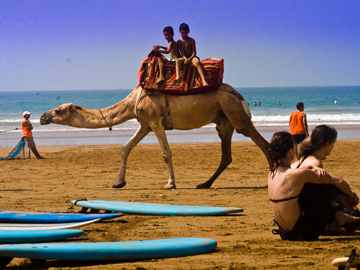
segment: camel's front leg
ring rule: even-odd
[[[204,183],[197,186],[198,189],[210,188],[213,183],[217,178],[228,166],[232,161],[231,146],[231,141],[234,129],[233,127],[227,118],[224,118],[219,125],[216,126],[217,131],[219,136],[221,140],[221,148],[222,154],[221,161],[218,168],[214,174],[209,180]]]
[[[175,179],[172,161],[172,155],[167,139],[165,132],[164,126],[162,124],[162,118],[159,122],[151,124],[150,125],[159,142],[163,156],[164,160],[168,166],[168,171],[169,177],[168,184],[163,187],[163,188],[168,189],[175,189],[176,187],[175,183]]]
[[[113,184],[113,188],[120,188],[126,185],[125,179],[126,169],[127,160],[130,153],[133,148],[151,131],[150,127],[146,125],[140,124],[140,126],[137,131],[129,141],[125,144],[123,146],[121,150],[121,166],[119,175],[117,181]]]

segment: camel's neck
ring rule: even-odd
[[[137,96],[137,91],[132,91],[125,99],[118,103],[98,110],[94,110],[83,108],[77,113],[81,114],[74,118],[77,120],[74,126],[85,128],[94,128],[111,127],[123,123],[136,117],[134,111],[135,104]]]

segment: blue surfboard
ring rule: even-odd
[[[78,222],[87,221],[95,219],[99,219],[99,218],[103,220],[115,218],[120,216],[124,214],[119,213],[90,214],[74,214],[64,213],[66,214],[60,213],[50,213],[19,211],[12,211],[0,210],[0,223],[57,223]]]
[[[91,200],[89,201],[75,201],[74,199],[73,203],[84,208],[89,208],[98,210],[102,210],[120,212],[130,214],[157,215],[165,215],[188,216],[202,216],[221,215],[225,215],[231,213],[236,213],[244,211],[240,208],[228,207],[216,207],[194,206],[179,205],[161,204],[146,203],[132,202],[108,201]]]
[[[85,243],[61,243],[39,244],[0,245],[0,254],[2,261],[4,267],[13,257],[26,258],[40,260],[91,260],[95,261],[104,260],[112,260],[123,261],[140,260],[177,257],[207,253],[215,249],[218,243],[215,240],[203,238],[177,238],[173,239],[168,239],[141,241],[121,242]]]
[[[30,231],[22,230],[8,230],[0,231],[0,244],[9,243],[26,243],[43,242],[56,241],[79,236],[84,234],[83,230],[71,229],[63,229],[59,230],[55,229],[51,229],[47,230],[28,230]]]

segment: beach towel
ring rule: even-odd
[[[222,84],[224,68],[224,59],[211,58],[201,61],[205,71],[205,76],[209,86],[202,86],[202,81],[196,67],[191,64],[183,65],[180,75],[183,79],[183,81],[179,83],[174,82],[176,76],[175,71],[176,62],[169,62],[165,63],[165,69],[164,76],[166,81],[159,84],[155,83],[159,77],[159,71],[158,58],[161,54],[152,52],[141,63],[138,75],[138,80],[142,87],[149,90],[163,91],[170,94],[184,95],[189,94],[196,94],[217,89]]]

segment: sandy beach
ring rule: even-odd
[[[244,209],[243,213],[226,216],[206,217],[193,217],[125,215],[117,219],[94,224],[84,227],[85,235],[66,242],[85,242],[130,241],[186,237],[202,237],[214,239],[219,245],[213,253],[194,256],[133,262],[101,262],[97,263],[60,261],[48,261],[43,267],[47,269],[219,269],[310,269],[335,269],[331,264],[333,259],[350,253],[352,248],[360,246],[360,235],[320,237],[319,241],[309,242],[294,242],[282,241],[278,235],[273,235],[269,229],[274,229],[272,212],[269,204],[266,186],[268,167],[265,157],[253,142],[234,142],[232,147],[233,151],[233,162],[217,180],[211,189],[203,190],[194,189],[197,185],[207,180],[216,169],[220,160],[220,143],[203,143],[171,144],[177,186],[177,190],[164,190],[160,188],[167,183],[167,170],[158,144],[143,144],[135,147],[129,158],[126,177],[127,185],[121,189],[113,189],[112,184],[116,180],[120,166],[120,145],[69,146],[39,146],[38,151],[47,159],[13,160],[1,161],[1,194],[0,209],[7,210],[53,212],[66,212],[71,205],[71,200],[82,199],[110,200],[138,202],[178,204],[208,206],[219,206],[240,207]],[[341,140],[336,143],[333,153],[324,163],[325,168],[347,180],[355,192],[360,192],[358,177],[360,171],[358,167],[360,139]],[[28,269],[30,260],[16,258],[8,265],[8,269]],[[11,151],[12,147],[2,147],[0,151],[0,156],[5,156]],[[76,206],[70,212],[77,213],[81,208]]]

